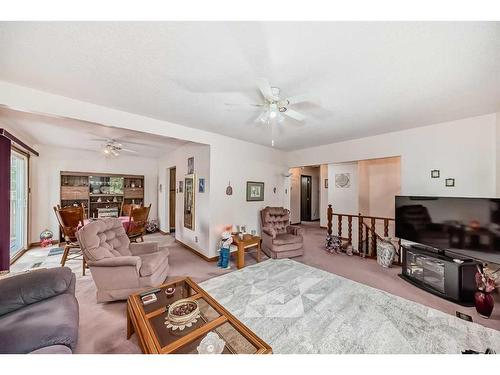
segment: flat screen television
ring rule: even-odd
[[[491,263],[500,264],[500,198],[473,198],[451,197],[403,196],[396,196],[395,207],[396,237],[448,252],[455,253],[466,257]]]

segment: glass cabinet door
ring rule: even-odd
[[[27,213],[28,191],[28,158],[22,154],[12,150],[11,155],[11,178],[10,201],[10,257],[11,259],[22,250],[27,249]]]

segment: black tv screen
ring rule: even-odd
[[[396,196],[395,209],[396,229],[396,237],[439,249],[445,250],[472,258],[500,264],[500,199],[494,198],[429,197],[417,196]]]

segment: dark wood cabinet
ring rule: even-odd
[[[80,172],[62,171],[60,181],[60,205],[63,207],[84,205],[86,217],[98,217],[99,209],[105,209],[116,208],[119,216],[122,203],[144,205],[144,176],[140,175],[129,175],[91,172]]]

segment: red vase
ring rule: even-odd
[[[491,316],[493,310],[494,304],[494,300],[490,293],[486,293],[483,291],[477,290],[474,295],[475,307],[477,312],[483,317],[487,319]]]

